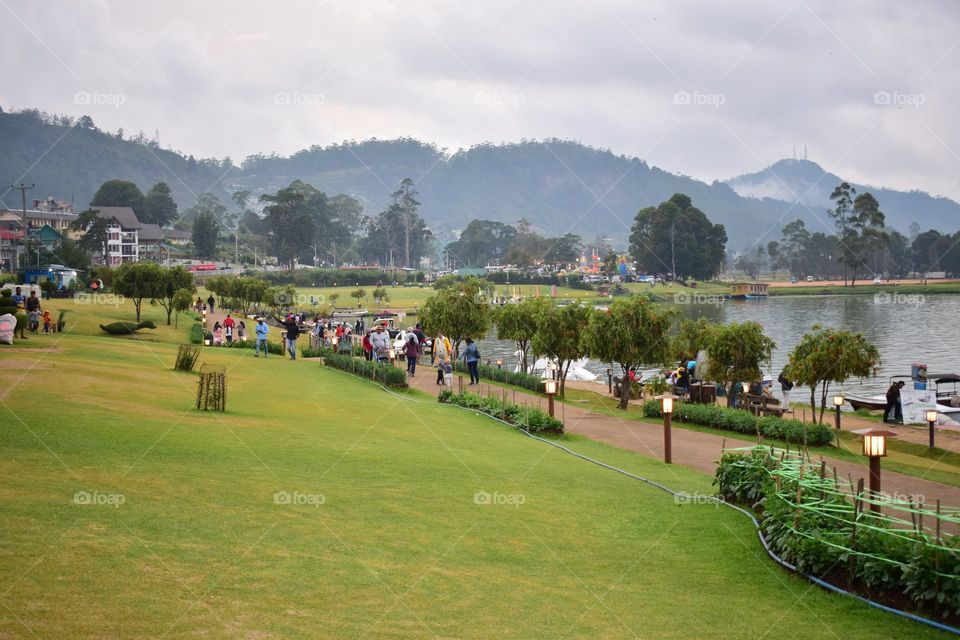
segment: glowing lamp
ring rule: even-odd
[[[861,436],[863,440],[863,455],[872,458],[887,457],[887,450],[886,441],[887,437],[895,437],[897,433],[875,428],[854,431],[854,433]]]
[[[935,409],[930,409],[925,412],[925,416],[928,423],[936,423],[938,419],[938,411]]]
[[[557,393],[558,387],[558,381],[551,379],[544,381],[545,393],[549,395],[553,395]]]
[[[845,401],[845,397],[841,394],[842,395],[837,395],[833,397],[833,405],[838,408],[842,406],[843,405]]]

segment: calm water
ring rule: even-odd
[[[882,361],[878,376],[872,380],[849,380],[845,388],[856,393],[881,393],[887,389],[889,376],[909,374],[911,362],[927,363],[929,373],[960,373],[960,295],[942,294],[921,297],[900,294],[877,300],[871,295],[779,297],[754,301],[724,301],[717,304],[675,305],[683,317],[695,319],[703,316],[718,323],[754,320],[762,324],[765,331],[777,344],[771,367],[765,372],[776,377],[803,333],[808,332],[814,324],[853,331],[861,331],[879,349]],[[515,362],[512,343],[497,341],[493,332],[479,344],[484,360],[501,358],[513,368]],[[605,385],[606,363],[591,362],[587,368],[601,375]]]

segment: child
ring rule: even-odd
[[[52,319],[49,310],[44,310],[42,315],[44,326],[44,333],[47,334],[51,333],[51,327]]]
[[[40,313],[39,309],[34,309],[29,312],[29,329],[31,333],[36,334],[38,333],[39,323],[40,317]]]
[[[233,329],[232,325],[225,325],[225,334],[227,347],[228,346],[232,345],[233,339]]]

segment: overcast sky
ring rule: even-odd
[[[561,137],[640,157],[664,169],[709,181],[761,169],[806,143],[810,159],[853,181],[904,189],[917,188],[960,199],[960,2],[848,2],[804,0],[737,2],[643,2],[628,0],[566,2],[333,0],[256,2],[202,0],[149,2],[116,0],[0,0],[5,35],[0,40],[0,106],[6,109],[30,107],[76,116],[89,113],[101,129],[160,135],[161,144],[201,157],[230,155],[236,162],[255,152],[288,154],[306,146],[356,139],[413,136],[453,150],[479,142]]]

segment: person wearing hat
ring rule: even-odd
[[[385,325],[379,324],[374,332],[370,336],[370,342],[372,349],[377,361],[384,361],[388,360],[388,355],[391,341],[388,333],[385,329]]]

